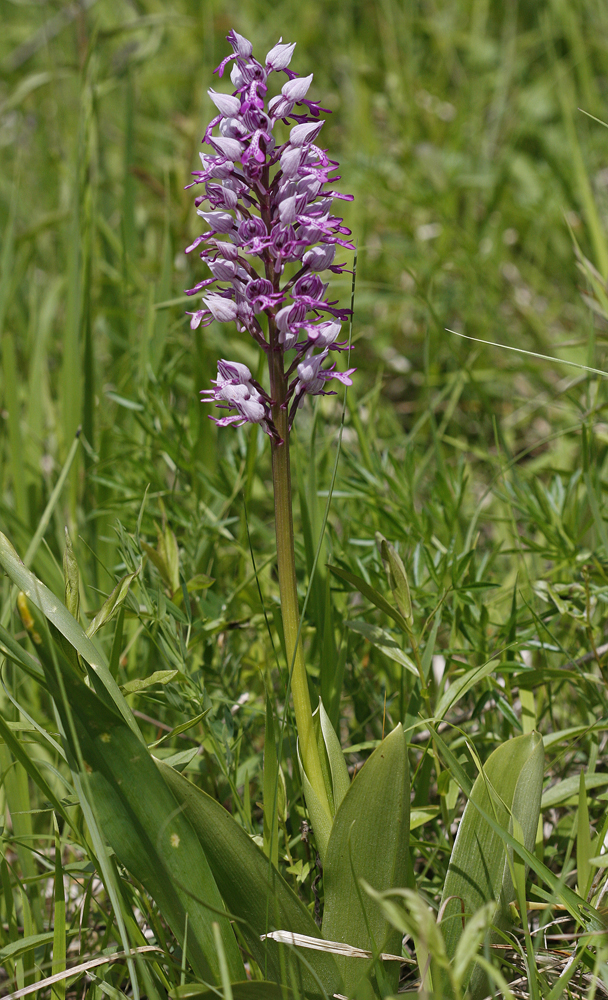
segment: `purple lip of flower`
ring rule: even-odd
[[[210,228],[187,248],[187,254],[204,243],[200,257],[208,265],[212,276],[197,283],[187,294],[203,293],[203,303],[190,314],[192,328],[213,322],[235,322],[240,330],[247,330],[266,352],[295,350],[295,360],[287,363],[286,381],[297,369],[298,377],[287,386],[285,408],[291,403],[290,422],[305,394],[328,394],[324,383],[335,378],[348,385],[352,371],[342,374],[324,366],[331,351],[350,350],[344,342],[338,341],[341,325],[351,314],[327,299],[328,284],[321,279],[320,272],[344,273],[347,265],[335,262],[336,247],[355,250],[341,218],[332,214],[333,199],[353,200],[327,187],[336,183],[335,169],[338,165],[317,144],[324,122],[319,104],[307,98],[314,76],[299,77],[289,66],[296,44],[279,42],[268,52],[263,65],[252,56],[252,43],[233,30],[227,36],[233,50],[216,69],[220,79],[231,62],[232,94],[208,90],[217,111],[202,140],[211,150],[201,156],[201,169],[193,173],[194,183],[202,185],[205,193],[196,198],[197,211]],[[244,366],[233,365],[234,370],[245,369],[248,379],[226,377],[231,363],[221,361],[214,389],[202,392],[205,401],[235,409],[237,413],[217,421],[221,425],[257,422],[272,436],[278,437],[271,418],[272,403]],[[287,75],[279,93],[267,102],[268,82],[273,71]],[[289,128],[289,138],[284,143],[273,134],[278,123]],[[295,269],[291,276],[284,276],[288,263]],[[197,207],[207,201],[208,210]]]

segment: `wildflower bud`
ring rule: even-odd
[[[328,268],[333,262],[336,250],[335,245],[325,244],[324,245],[315,247],[309,250],[303,255],[302,260],[303,265],[307,265],[312,271],[319,272]]]
[[[294,78],[283,85],[281,92],[286,99],[295,103],[301,101],[305,96],[309,88],[313,78],[313,73],[304,78]]]
[[[215,92],[213,89],[209,89],[207,93],[222,115],[226,117],[234,117],[240,112],[241,106],[240,98]]]
[[[275,71],[279,71],[285,69],[290,63],[295,47],[295,43],[282,43],[282,37],[279,42],[268,52],[265,61],[266,68],[268,72]]]
[[[314,143],[324,124],[323,120],[318,122],[307,122],[299,124],[292,128],[290,134],[290,144],[295,147],[300,147],[306,144]]]
[[[240,56],[248,59],[252,53],[252,43],[232,29],[228,37],[236,53]]]
[[[232,362],[221,359],[218,363],[218,373],[223,379],[236,381],[243,384],[251,383],[252,378],[251,372],[248,367],[242,363]]]
[[[225,137],[210,137],[209,142],[216,150],[230,160],[235,161],[239,159],[244,148],[242,143],[236,139]]]
[[[204,212],[198,208],[197,214],[202,217],[215,232],[228,233],[234,226],[234,218],[227,212],[218,211],[212,212]]]
[[[395,548],[377,531],[376,538],[386,575],[399,610],[409,627],[413,624],[412,604],[406,571],[402,560]]]
[[[238,314],[238,308],[235,302],[218,294],[211,294],[204,297],[204,301],[212,315],[218,322],[230,322],[236,319]]]

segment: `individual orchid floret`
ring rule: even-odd
[[[228,409],[236,409],[237,413],[221,418],[209,417],[219,426],[228,426],[232,424],[239,426],[249,423],[259,424],[270,437],[278,438],[271,416],[270,401],[262,388],[253,378],[250,371],[246,365],[221,359],[218,363],[218,377],[213,383],[214,389],[201,390],[202,402],[213,402],[221,408]]]
[[[290,62],[294,52],[296,43],[282,43],[282,37],[277,44],[268,52],[265,62],[267,72],[277,71],[286,69]]]
[[[347,265],[336,262],[337,247],[353,250],[349,230],[332,210],[335,199],[350,200],[351,196],[335,191],[337,165],[318,144],[324,123],[319,104],[308,97],[313,83],[313,74],[301,78],[289,67],[296,44],[279,41],[267,54],[263,64],[254,59],[252,43],[233,30],[227,37],[233,51],[217,68],[220,79],[229,63],[233,92],[207,91],[216,111],[203,136],[208,151],[201,154],[201,168],[192,175],[203,192],[195,198],[198,213],[209,229],[190,244],[187,254],[196,249],[211,273],[186,292],[190,295],[202,294],[202,304],[190,313],[192,329],[212,323],[235,323],[238,331],[248,332],[270,358],[294,352],[296,356],[272,365],[271,391],[276,405],[248,378],[236,380],[220,367],[214,389],[203,392],[203,398],[238,411],[218,421],[222,424],[260,423],[276,440],[279,436],[270,421],[271,409],[277,426],[283,419],[275,408],[292,415],[305,394],[323,394],[326,381],[338,377],[334,365],[328,366],[329,351],[349,350],[347,343],[337,341],[342,324],[351,314],[328,297],[328,282],[322,279],[323,272],[343,273]],[[273,72],[287,75],[275,88],[271,85]],[[272,386],[278,371],[282,372],[282,386]]]

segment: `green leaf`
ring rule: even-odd
[[[256,961],[269,976],[282,980],[282,960],[277,943],[272,941],[260,942],[260,934],[282,929],[317,937],[318,928],[308,910],[255,843],[219,803],[174,770],[159,761],[157,765],[198,837],[228,910],[234,917],[244,921],[240,926],[247,945]],[[324,952],[306,952],[306,963],[314,970],[329,997],[335,992],[339,992],[340,976],[334,957]],[[297,962],[295,970],[307,995],[321,997],[321,991],[315,977],[292,951],[283,953]]]
[[[298,743],[297,750],[299,768],[304,795],[319,854],[323,865],[332,828],[332,819],[328,813],[326,807],[321,801],[306,774],[301,758]],[[326,785],[330,777],[324,773]],[[323,758],[321,758],[322,771],[323,769]]]
[[[588,806],[587,799],[585,773],[581,770],[580,775],[577,830],[577,873],[578,893],[585,899],[591,886],[592,875],[590,859],[592,853]]]
[[[400,936],[409,935],[413,938],[422,984],[421,993],[443,999],[449,997],[449,964],[442,933],[433,911],[426,901],[418,892],[404,888],[399,888],[380,893],[375,891],[364,880],[363,884],[366,892],[375,901],[390,924],[399,932]]]
[[[112,620],[118,613],[127,596],[130,585],[139,572],[139,568],[138,570],[123,577],[114,588],[96,615],[86,631],[86,635],[90,638],[103,626]]]
[[[146,689],[156,684],[164,685],[176,679],[184,679],[185,675],[177,669],[170,669],[157,671],[145,678],[137,678],[130,681],[121,686],[121,690],[126,694],[134,694]],[[166,736],[176,735],[173,733]]]
[[[33,781],[37,784],[45,798],[50,802],[53,807],[63,818],[68,825],[73,825],[67,813],[41,772],[25,750],[20,741],[14,734],[1,713],[0,714],[0,736],[11,751],[16,760],[20,762]]]
[[[333,565],[329,565],[328,567],[332,573],[350,584],[363,596],[367,597],[376,607],[394,620],[404,632],[408,631],[407,623],[399,611],[392,607],[389,602],[363,579],[355,574]]]
[[[440,810],[438,806],[429,806],[423,807],[412,808],[410,815],[410,832],[422,826],[433,819],[439,814]]]
[[[494,902],[490,901],[479,909],[468,921],[459,938],[452,965],[452,974],[456,985],[459,989],[467,977],[467,973],[487,932],[491,926],[494,916],[495,907]]]
[[[179,552],[176,537],[169,527],[165,526],[163,530],[158,530],[158,537],[157,548],[155,549],[143,540],[139,541],[141,546],[156,567],[172,596],[180,591],[179,564]]]
[[[561,781],[547,789],[542,795],[541,806],[542,811],[557,805],[561,805],[571,800],[575,803],[578,799],[580,777],[578,775],[574,775]],[[586,788],[587,790],[608,784],[608,773],[594,773],[586,776]]]
[[[320,858],[323,864],[331,832],[333,819],[350,785],[348,770],[340,744],[332,724],[320,699],[319,704],[313,715],[314,729],[318,747],[324,783],[331,814],[329,817],[327,810],[309,781],[302,764],[298,748],[298,758],[303,790]]]
[[[313,716],[318,716],[324,747],[328,762],[331,779],[334,814],[339,807],[351,784],[350,778],[342,749],[334,728],[326,712],[321,699],[319,699],[319,705]]]
[[[411,659],[401,649],[389,632],[377,626],[363,622],[355,621],[346,621],[345,625],[353,631],[361,635],[371,643],[380,649],[382,653],[392,660],[398,663],[417,677],[419,676],[417,668]]]
[[[122,716],[141,741],[141,735],[130,709],[115,680],[110,673],[105,656],[101,650],[97,648],[65,606],[49,589],[28,570],[5,535],[0,532],[0,564],[16,586],[46,617],[90,666],[103,685]]]
[[[50,931],[20,938],[8,944],[0,950],[0,962],[4,962],[8,959],[13,960],[43,945],[53,943],[54,931]],[[80,933],[79,928],[73,928],[66,932],[68,936],[73,937]]]
[[[77,679],[69,678],[69,712],[56,691],[55,696],[66,732],[71,732],[71,714],[87,772],[87,782],[102,829],[118,859],[148,890],[178,941],[183,939],[185,920],[188,912],[188,956],[197,975],[204,979],[219,982],[219,965],[211,926],[214,920],[221,922],[224,947],[232,977],[238,979],[244,972],[235,937],[227,919],[221,917],[223,903],[197,836],[164,781],[148,751],[117,713],[103,703],[94,692]],[[49,687],[55,688],[54,678],[49,677]]]
[[[324,862],[325,907],[323,921],[323,934],[325,938],[368,950],[396,954],[400,949],[400,937],[377,905],[363,895],[360,881],[363,877],[377,893],[406,884],[409,837],[409,769],[405,736],[400,723],[372,754],[350,786],[336,814]],[[335,959],[342,972],[346,994],[352,996],[359,982],[370,970],[369,960],[339,957]],[[396,991],[399,969],[389,962],[384,971]]]
[[[63,972],[66,967],[66,909],[64,885],[64,871],[62,865],[62,847],[56,817],[53,817],[55,829],[55,872],[53,902],[54,900],[53,917],[54,931],[53,946],[52,975]],[[53,1000],[65,1000],[65,981],[60,981],[54,984],[52,991]]]
[[[434,716],[437,721],[443,719],[449,710],[479,681],[498,668],[499,662],[496,658],[492,658],[480,666],[469,669],[460,677],[452,682],[441,698],[435,710]]]
[[[542,739],[536,732],[511,739],[497,748],[491,755],[476,780],[460,824],[450,860],[441,903],[445,907],[442,923],[448,956],[454,957],[462,931],[461,899],[465,907],[465,914],[468,920],[486,903],[493,902],[495,906],[493,924],[498,925],[508,922],[508,904],[515,898],[508,853],[503,840],[476,808],[476,804],[488,814],[495,817],[495,822],[507,831],[511,832],[513,819],[517,820],[523,831],[523,843],[528,851],[533,850],[540,811],[544,761]],[[471,986],[472,994],[481,996],[486,988],[485,974],[475,970]]]
[[[433,735],[433,740],[451,775],[457,782],[467,797],[469,797],[473,786],[473,783],[460,763],[438,732],[438,731],[429,725],[430,730]]]
[[[263,776],[263,836],[264,852],[271,860],[275,867],[278,868],[278,812],[279,778],[272,706],[267,696],[266,703],[266,719],[264,741]]]
[[[167,741],[188,731],[200,722],[209,713],[209,708],[191,719],[179,725],[149,745],[149,750],[160,746]]]
[[[182,751],[167,752],[167,756],[161,756],[158,758],[168,765],[181,771],[199,754],[199,747],[195,746]]]
[[[291,1000],[295,995],[289,987],[273,982],[252,980],[243,982],[232,983],[231,988],[234,1000]],[[173,1000],[218,1000],[218,992],[209,990],[203,983],[191,983],[169,990],[169,997]]]
[[[7,630],[0,623],[0,648],[5,655],[14,662],[18,664],[27,674],[39,683],[46,684],[44,674],[38,661],[25,650],[21,646]]]

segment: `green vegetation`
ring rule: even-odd
[[[395,995],[398,965],[378,954],[402,955],[400,989],[442,996],[600,996],[608,991],[605,930],[608,673],[607,375],[608,273],[608,8],[598,0],[432,0],[351,0],[339,4],[213,0],[4,1],[0,42],[0,512],[2,584],[0,619],[0,989],[5,995],[71,971],[39,991],[45,997],[225,997],[321,996],[343,988],[356,1000]],[[341,189],[356,195],[344,213],[358,243],[352,363],[358,366],[353,390],[304,407],[293,441],[297,572],[311,702],[323,701],[317,731],[335,821],[327,842],[316,843],[298,769],[276,574],[269,446],[259,429],[217,430],[198,401],[222,355],[259,369],[253,342],[226,324],[190,331],[183,291],[202,276],[183,249],[200,230],[187,184],[212,107],[205,93],[233,26],[265,53],[280,37],[297,43],[293,68],[315,74],[314,95],[331,111],[323,138],[341,163]],[[282,930],[337,940],[372,952],[371,959],[309,950],[259,935]],[[411,797],[406,851],[407,803],[387,779],[383,753]],[[332,282],[343,306],[350,302],[350,278]]]

